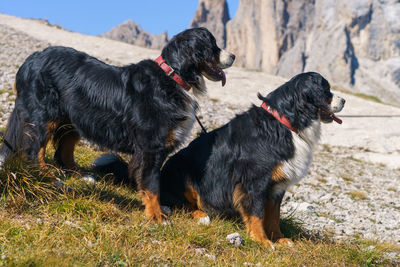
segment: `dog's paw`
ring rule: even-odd
[[[272,241],[268,240],[264,240],[266,241],[263,241],[264,245],[265,246],[272,251],[275,251],[275,246]]]
[[[198,219],[197,223],[201,225],[210,225],[210,218],[211,217],[208,216],[199,218]]]

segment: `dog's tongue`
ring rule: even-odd
[[[342,124],[342,120],[333,113],[330,114],[333,120],[339,124]]]
[[[226,76],[223,70],[221,69],[219,69],[220,74],[222,77],[221,82],[222,80],[222,85],[223,87],[226,83]]]

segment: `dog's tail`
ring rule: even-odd
[[[17,108],[14,108],[9,118],[5,134],[1,133],[3,136],[3,140],[2,144],[0,148],[0,167],[13,155],[17,153],[21,148],[23,133],[23,125],[20,116],[19,116]]]

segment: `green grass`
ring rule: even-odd
[[[377,266],[390,264],[390,260],[385,257],[385,251],[396,251],[400,248],[371,241],[360,240],[352,242],[334,243],[330,238],[304,231],[304,225],[292,217],[282,218],[281,226],[283,233],[294,240],[295,246],[290,248],[278,245],[276,251],[271,251],[249,238],[242,223],[238,219],[214,218],[209,226],[198,225],[186,210],[174,210],[167,225],[154,224],[145,218],[138,194],[128,186],[114,184],[100,177],[98,183],[89,185],[74,177],[64,174],[56,168],[50,168],[51,172],[64,179],[72,191],[64,191],[51,185],[52,177],[47,177],[36,168],[21,164],[17,162],[0,173],[2,181],[2,197],[0,201],[0,266],[79,266],[83,265],[96,266],[133,266],[141,265],[150,266],[157,265],[180,266],[241,266],[255,264],[278,266],[317,266],[346,265]],[[77,150],[78,165],[87,167],[99,153],[81,146]],[[224,240],[227,234],[239,232],[246,243],[240,247],[236,247]],[[8,180],[25,180],[6,186]],[[31,191],[21,191],[23,187],[31,188]],[[30,187],[26,184],[39,185]]]

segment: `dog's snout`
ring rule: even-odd
[[[219,60],[219,67],[222,68],[226,68],[232,66],[233,63],[235,59],[235,55],[225,50],[221,50]]]
[[[344,105],[346,102],[346,100],[342,98],[341,100],[341,104]]]

